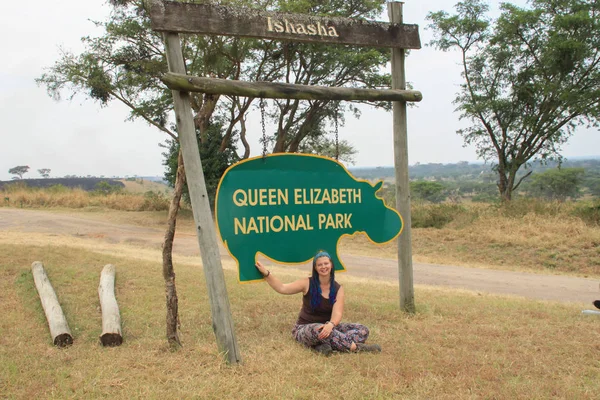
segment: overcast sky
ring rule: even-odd
[[[100,34],[90,20],[104,20],[110,10],[103,0],[63,0],[54,2],[31,0],[26,3],[3,1],[0,16],[0,35],[3,39],[3,61],[0,65],[0,118],[2,125],[0,148],[0,180],[10,180],[9,169],[20,164],[32,167],[25,177],[36,178],[38,169],[50,167],[52,178],[66,175],[125,176],[163,176],[162,149],[157,145],[165,140],[166,135],[141,121],[127,122],[128,109],[114,101],[106,109],[91,101],[79,98],[57,102],[50,98],[43,87],[38,87],[34,81],[59,58],[59,49],[63,48],[76,53],[82,49],[81,36]],[[406,64],[407,78],[424,96],[422,103],[408,111],[409,164],[436,162],[478,161],[473,147],[463,147],[463,141],[455,132],[461,125],[452,103],[461,80],[457,54],[441,53],[424,45],[421,50],[413,50]],[[340,137],[348,140],[359,150],[355,166],[393,166],[392,114],[363,107],[362,119],[356,120],[348,114],[346,126],[340,128]],[[454,0],[407,0],[404,6],[404,22],[419,24],[422,45],[430,41],[431,33],[426,28],[425,17],[429,11],[451,10]],[[580,129],[563,149],[565,157],[600,156],[598,130]],[[249,137],[254,141],[252,155],[259,155],[260,149],[256,141],[261,134],[258,123]],[[493,9],[499,2],[491,1]],[[524,4],[523,0],[514,3]]]

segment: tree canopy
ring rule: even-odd
[[[417,200],[428,201],[434,203],[439,203],[446,199],[447,195],[446,188],[441,182],[419,180],[410,182],[410,187],[411,195]]]
[[[570,198],[574,200],[582,196],[581,188],[584,175],[584,168],[562,168],[548,170],[542,173],[533,174],[531,181],[528,186],[528,192],[534,196],[552,200],[564,201]]]
[[[42,176],[44,178],[49,178],[51,170],[52,169],[46,168],[42,168],[37,170],[41,177]]]
[[[16,166],[12,168],[11,167],[8,171],[9,174],[17,175],[12,179],[23,179],[23,175],[27,173],[29,171],[30,167],[26,165],[22,165],[24,166]]]
[[[462,62],[464,82],[454,101],[462,118],[470,121],[473,125],[458,131],[467,144],[475,144],[479,157],[493,161],[498,177],[498,187],[503,200],[509,200],[527,174],[517,178],[519,169],[534,160],[561,159],[560,150],[577,126],[598,127],[600,113],[600,2],[587,0],[531,0],[528,9],[502,2],[500,15],[495,21],[487,17],[488,5],[482,0],[466,0],[455,4],[456,13],[452,15],[443,11],[429,13],[428,18],[435,37],[430,44],[443,51],[458,50]]]
[[[105,30],[101,36],[82,38],[85,49],[80,55],[64,51],[58,61],[37,80],[38,84],[46,86],[50,95],[58,98],[66,92],[69,97],[80,94],[97,101],[103,106],[116,99],[130,108],[130,119],[142,119],[177,140],[177,134],[170,120],[172,105],[171,93],[159,79],[167,69],[161,34],[151,31],[148,15],[141,0],[112,0],[113,9],[107,21],[94,22]],[[272,81],[313,85],[375,88],[390,87],[390,75],[381,71],[390,58],[388,50],[345,46],[333,46],[265,40],[234,38],[218,36],[181,35],[183,51],[188,75],[250,81]],[[267,143],[273,152],[316,151],[330,140],[325,137],[333,130],[334,120],[344,125],[344,110],[349,109],[358,116],[359,110],[352,104],[333,101],[266,100],[265,117],[274,122],[275,128],[267,134]],[[257,106],[256,99],[191,93],[192,106],[197,130],[201,142],[208,140],[205,132],[213,115],[224,122],[224,133],[219,149],[224,152],[230,143],[239,143],[237,158],[247,158],[250,154],[246,122],[247,114]],[[374,18],[382,12],[385,0],[337,1],[296,1],[276,0],[250,1],[220,2],[275,11],[358,18]],[[389,107],[388,103],[376,103],[377,107]],[[351,154],[353,150],[347,146],[340,146]]]

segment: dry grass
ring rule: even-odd
[[[227,367],[217,353],[203,271],[197,257],[175,257],[183,348],[172,352],[165,340],[165,308],[159,249],[143,249],[125,244],[109,244],[92,238],[0,231],[0,301],[3,311],[0,321],[0,398],[245,398],[456,399],[502,399],[597,398],[600,390],[600,363],[597,359],[599,318],[580,315],[584,304],[562,304],[420,286],[416,287],[417,315],[408,315],[398,312],[398,285],[339,276],[348,293],[345,320],[363,322],[371,328],[371,341],[382,344],[382,354],[338,354],[328,358],[317,356],[294,342],[289,333],[299,309],[300,297],[277,295],[264,284],[238,285],[233,263],[223,263],[243,365]],[[516,212],[482,206],[442,227],[413,229],[413,253],[417,261],[511,269],[545,271],[600,276],[600,230],[558,209],[554,212]],[[74,335],[75,345],[66,349],[54,349],[30,272],[32,261],[43,261]],[[97,291],[100,270],[107,262],[117,265],[116,295],[121,309],[125,342],[121,347],[106,349],[100,346],[101,320]],[[105,205],[87,205],[77,211],[57,208],[52,211],[122,223],[164,228],[166,211],[131,212],[107,210]],[[373,255],[373,246],[361,235],[342,240],[342,252]],[[177,225],[180,234],[194,234],[191,213],[184,210]],[[272,271],[286,282],[306,274],[275,266]],[[396,258],[394,243],[377,250],[380,257]]]
[[[582,276],[600,277],[600,227],[584,223],[581,219],[570,214],[569,204],[552,212],[539,213],[528,211],[521,214],[511,215],[504,210],[488,205],[473,204],[465,206],[468,212],[441,228],[412,228],[413,259],[417,262],[548,273],[560,273]],[[362,234],[342,240],[342,251],[372,256],[372,246]],[[396,258],[398,253],[395,241],[378,249],[378,257]]]
[[[576,205],[569,203],[560,203],[533,201],[522,202],[516,201],[504,207],[474,203],[448,206],[444,209],[435,211],[435,206],[413,204],[413,216],[430,216],[433,220],[451,218],[442,228],[412,228],[413,258],[419,262],[559,274],[600,277],[600,226],[586,223],[574,213]],[[57,190],[18,189],[4,195],[10,198],[0,204],[7,206],[41,208],[63,212],[83,211],[86,218],[97,219],[164,229],[168,206],[168,198],[155,192],[145,195],[126,192],[121,194],[94,195],[79,189],[66,189]],[[363,234],[341,239],[341,252],[373,256],[373,246]],[[182,234],[194,234],[192,214],[188,208],[180,211],[177,230]],[[396,241],[376,249],[378,257],[397,258]],[[124,183],[141,185],[130,180]]]
[[[155,211],[168,210],[170,199],[165,193],[149,192],[144,194],[123,192],[106,194],[88,192],[79,188],[68,188],[59,186],[47,189],[20,187],[10,189],[6,191],[0,191],[3,201],[0,202],[0,206],[28,208],[68,208],[72,209],[95,208],[101,208],[128,211]]]
[[[422,287],[416,287],[418,314],[411,316],[398,312],[397,286],[342,277],[348,294],[345,320],[365,322],[371,329],[371,341],[380,343],[385,351],[380,354],[339,354],[324,359],[295,344],[289,332],[299,309],[300,297],[278,295],[263,284],[239,285],[229,264],[226,277],[238,342],[244,362],[241,366],[227,367],[217,355],[203,273],[196,259],[176,263],[184,348],[174,352],[165,343],[163,283],[160,262],[150,261],[158,254],[120,245],[96,249],[83,239],[68,243],[65,238],[47,237],[51,245],[31,245],[24,234],[12,242],[8,236],[0,237],[0,298],[4,311],[0,324],[0,397],[7,398],[288,398],[413,399],[496,398],[500,399],[597,398],[600,382],[597,335],[599,319],[580,315],[581,305],[569,305]],[[29,267],[34,260],[43,260],[74,335],[75,345],[66,349],[53,348]],[[100,347],[101,320],[97,292],[99,273],[105,263],[117,264],[116,294],[121,309],[125,342],[121,347],[107,349]],[[297,278],[300,274],[277,268],[274,272],[285,281]],[[30,242],[42,244],[44,238],[33,236]]]
[[[143,194],[149,191],[164,194],[169,197],[172,196],[173,189],[163,183],[147,180],[140,178],[135,178],[134,180],[128,179],[118,180],[126,186],[124,190],[128,193]]]

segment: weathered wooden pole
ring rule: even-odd
[[[193,213],[210,303],[213,326],[219,351],[225,354],[227,362],[231,364],[241,362],[241,357],[235,335],[234,328],[217,239],[216,232],[209,202],[192,114],[189,93],[172,90],[180,145],[183,156],[187,181],[189,190]],[[186,73],[179,35],[175,33],[165,32],[164,37],[169,71],[181,74]]]
[[[396,194],[396,207],[403,219],[404,225],[403,232],[398,238],[398,260],[399,278],[400,308],[405,311],[411,313],[415,312],[414,296],[411,233],[411,219],[408,162],[407,121],[407,107],[405,101],[394,101],[393,108],[394,157]],[[406,90],[405,63],[405,49],[393,48],[391,64],[392,74],[392,89]],[[402,2],[387,2],[390,24],[403,24]]]
[[[251,97],[285,99],[318,100],[352,100],[381,101],[404,101],[417,102],[422,99],[421,93],[413,90],[367,89],[339,87],[328,87],[309,85],[266,82],[248,82],[215,78],[195,77],[170,72],[163,75],[161,79],[170,89],[183,91]]]
[[[115,280],[116,270],[115,266],[111,264],[106,264],[101,272],[100,283],[98,289],[99,298],[101,307],[102,317],[102,332],[100,339],[103,346],[117,346],[121,345],[123,341],[119,308],[115,296]]]
[[[32,263],[32,273],[35,285],[38,292],[45,315],[49,326],[50,332],[54,345],[61,347],[67,346],[73,344],[73,337],[54,290],[50,282],[41,262],[37,261]]]

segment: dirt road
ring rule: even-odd
[[[593,308],[590,302],[600,298],[599,284],[597,280],[573,277],[535,274],[454,266],[414,263],[414,284],[440,286],[492,293],[514,295],[535,299],[584,303],[585,308]],[[70,215],[45,211],[4,208],[0,208],[0,231],[13,232],[34,232],[60,235],[83,236],[114,244],[120,243],[160,249],[164,232],[160,229],[92,220],[76,214]],[[341,257],[348,268],[347,275],[398,282],[397,261],[388,259],[342,254]],[[180,255],[199,256],[198,244],[195,235],[177,235],[173,251]],[[229,258],[227,252],[221,247],[222,258]],[[297,266],[305,271],[310,269],[306,266]]]

